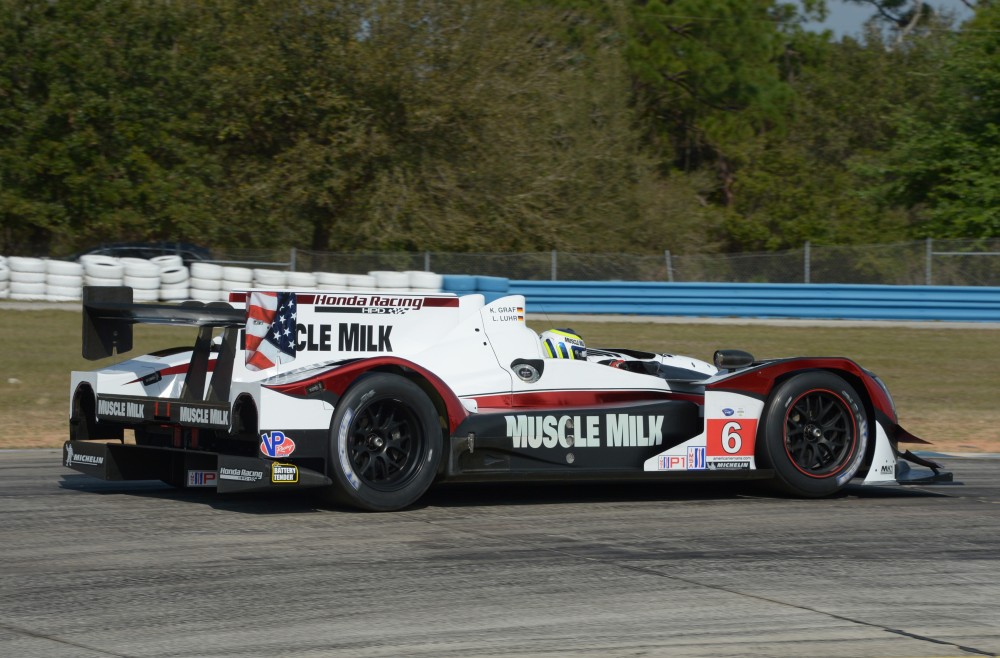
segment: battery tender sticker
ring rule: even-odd
[[[296,465],[273,462],[271,468],[271,480],[273,484],[290,483],[297,483],[299,478],[299,471]]]

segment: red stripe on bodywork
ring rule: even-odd
[[[157,371],[162,377],[185,374],[189,371],[189,364],[183,364],[181,365],[173,366]],[[213,358],[209,360],[207,367],[207,372],[213,372],[216,364],[216,359]],[[129,384],[137,382],[151,375],[144,375],[144,376],[130,381]]]
[[[874,407],[888,416],[894,423],[898,422],[891,403],[879,385],[857,363],[846,358],[837,357],[821,358],[795,358],[766,363],[750,371],[741,373],[709,385],[708,388],[755,395],[764,401],[774,387],[775,380],[784,375],[807,370],[826,370],[834,373],[845,372],[857,377],[863,384]]]
[[[443,400],[448,416],[449,432],[453,432],[469,414],[459,399],[447,384],[439,377],[421,366],[397,357],[386,356],[364,359],[343,365],[318,375],[289,384],[268,385],[264,387],[278,392],[291,395],[305,396],[307,388],[317,383],[321,384],[325,389],[341,396],[358,377],[370,371],[383,369],[387,366],[398,366],[418,373],[432,385]]]
[[[481,409],[523,409],[573,407],[583,407],[666,400],[683,400],[703,404],[703,395],[665,391],[635,390],[551,390],[545,391],[519,392],[511,394],[496,394],[472,397]]]
[[[459,301],[457,297],[446,298],[440,297],[433,297],[429,298],[424,298],[423,303],[423,307],[459,307]]]

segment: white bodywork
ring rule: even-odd
[[[513,361],[544,358],[538,335],[524,324],[525,297],[514,294],[485,305],[483,296],[382,294],[365,292],[297,291],[297,348],[294,360],[259,372],[246,368],[243,351],[237,351],[229,397],[230,405],[239,395],[250,394],[258,406],[260,426],[302,429],[329,428],[335,408],[324,400],[291,398],[260,385],[295,381],[329,363],[355,358],[393,355],[422,367],[444,380],[468,410],[475,412],[494,407],[510,407],[502,397],[550,391],[574,392],[601,391],[672,392],[669,380],[587,361],[546,359],[543,378],[534,382],[517,376]],[[765,402],[744,394],[709,390],[704,399],[704,432],[645,461],[644,471],[755,470],[754,445]],[[190,351],[159,357],[145,354],[96,371],[72,373],[71,392],[86,381],[98,395],[178,399],[184,379],[183,367],[191,357]],[[894,483],[895,456],[883,427],[875,422],[875,458],[864,484]],[[657,354],[654,361],[711,376],[707,383],[726,377],[710,364],[691,358]],[[172,367],[179,372],[144,385],[142,378]],[[124,406],[121,418],[128,421],[128,406]]]

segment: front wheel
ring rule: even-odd
[[[442,432],[435,407],[419,386],[401,376],[385,373],[373,373],[362,377],[348,390],[338,404],[331,426],[330,474],[334,481],[330,494],[335,501],[370,511],[392,511],[411,505],[424,494],[435,478],[442,453]]]
[[[839,376],[822,370],[798,374],[784,382],[772,393],[765,410],[762,442],[759,451],[760,465],[774,469],[776,487],[786,492],[805,497],[820,497],[836,493],[856,475],[864,458],[868,443],[868,425],[866,411],[858,393]]]

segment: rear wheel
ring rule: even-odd
[[[776,488],[799,496],[816,497],[830,495],[838,491],[857,474],[865,455],[868,442],[868,424],[865,409],[857,392],[839,376],[823,371],[813,371],[797,375],[779,385],[770,398],[766,409],[760,453],[761,465],[774,469]]]
[[[377,373],[363,376],[348,390],[339,403],[331,427],[330,475],[335,481],[330,493],[335,501],[370,511],[391,511],[411,505],[423,495],[435,478],[442,453],[442,433],[436,409],[428,397],[417,385],[401,376],[384,373]]]

